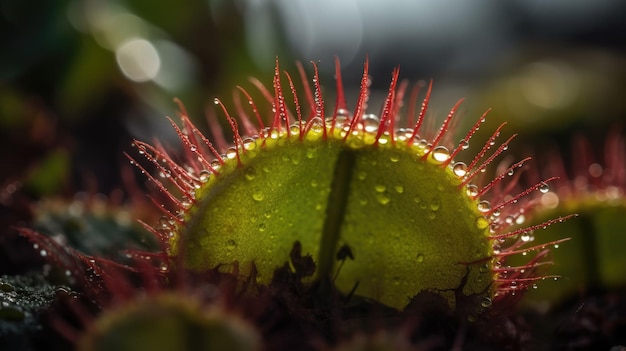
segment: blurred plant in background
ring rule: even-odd
[[[167,146],[177,138],[162,115],[175,115],[178,109],[171,98],[180,97],[199,126],[214,96],[229,97],[233,86],[253,76],[269,82],[276,55],[284,62],[318,60],[322,78],[332,78],[332,55],[341,58],[345,81],[359,81],[363,57],[370,56],[370,75],[383,78],[399,63],[406,78],[436,80],[430,112],[443,118],[450,102],[466,96],[465,114],[472,117],[493,106],[490,120],[508,121],[510,128],[521,136],[510,146],[514,155],[537,154],[537,165],[546,169],[545,150],[554,150],[565,165],[572,165],[581,154],[571,153],[573,135],[580,135],[592,145],[584,152],[594,158],[583,166],[592,178],[598,173],[595,164],[604,166],[604,138],[626,117],[626,37],[626,4],[617,0],[583,1],[500,1],[482,0],[466,4],[449,1],[320,1],[224,0],[155,2],[139,0],[99,1],[95,0],[33,1],[1,0],[0,5],[0,243],[0,274],[24,274],[45,264],[40,256],[30,253],[32,246],[13,236],[13,226],[31,226],[35,223],[72,232],[84,213],[75,207],[75,192],[99,193],[89,206],[104,202],[115,208],[116,222],[102,221],[93,232],[100,233],[113,224],[130,231],[123,206],[128,199],[141,197],[143,184],[136,180],[123,157],[133,138],[147,140],[156,135]],[[603,297],[619,293],[624,306],[624,289],[584,280],[543,310],[563,305],[559,318],[567,321],[581,317],[576,308],[597,305],[600,315],[607,304]],[[602,232],[620,231],[624,224],[606,224],[605,218],[619,218],[624,210],[623,204],[606,213],[589,209],[602,223]],[[372,82],[372,106],[386,95],[385,79]],[[560,236],[588,236],[589,227],[576,227]],[[148,220],[153,214],[136,205],[131,216]],[[574,181],[580,168],[567,168],[568,180]],[[358,94],[358,86],[346,87],[348,96]],[[558,291],[558,281],[548,287]],[[49,290],[42,288],[41,293],[49,297]]]

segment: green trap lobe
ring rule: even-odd
[[[490,294],[494,273],[483,268],[493,253],[486,227],[477,225],[483,218],[477,209],[476,201],[467,196],[453,172],[430,157],[424,158],[424,149],[404,144],[371,145],[335,139],[333,135],[325,140],[311,132],[303,139],[279,137],[257,140],[257,147],[241,155],[241,163],[227,161],[220,169],[220,175],[211,178],[196,195],[196,204],[187,213],[186,223],[172,243],[174,253],[184,253],[185,264],[190,268],[199,270],[219,267],[227,271],[237,261],[240,275],[250,274],[253,262],[258,272],[257,281],[262,284],[269,284],[275,269],[289,262],[289,253],[297,240],[302,244],[302,252],[316,259],[317,271],[313,279],[332,277],[336,287],[346,293],[358,284],[357,294],[375,299],[392,307],[403,308],[412,296],[426,290],[440,292],[454,306],[454,289],[467,295]],[[337,251],[346,245],[354,255],[354,259],[337,260]]]

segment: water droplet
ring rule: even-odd
[[[252,195],[252,196],[255,201],[262,201],[264,199],[264,195],[263,192],[259,191],[255,191]]]
[[[390,161],[394,163],[398,162],[400,158],[399,155],[391,155],[390,157]]]
[[[47,252],[46,250],[40,250],[40,254],[42,257],[46,257],[48,253]]]
[[[485,273],[489,271],[490,269],[488,264],[486,264],[482,265],[479,269],[480,274],[481,273]]]
[[[459,142],[459,146],[460,146],[462,150],[465,150],[469,148],[469,143],[468,141],[463,139]]]
[[[364,131],[369,133],[373,133],[377,131],[380,123],[380,119],[376,115],[372,114],[364,114],[362,118],[362,123]]]
[[[202,183],[206,183],[209,180],[211,173],[209,170],[201,170],[199,174],[199,179]]]
[[[439,198],[435,198],[430,202],[429,206],[432,211],[438,211],[440,207],[441,203],[441,201]]]
[[[385,191],[386,190],[386,186],[381,184],[377,184],[376,186],[375,184],[375,191],[381,193]]]
[[[190,151],[193,152],[197,151],[197,145],[193,144],[190,144],[189,147]]]
[[[467,195],[471,197],[474,197],[478,195],[478,188],[476,185],[470,184],[471,185],[467,185],[466,190]]]
[[[515,220],[513,216],[509,215],[510,216],[506,216],[504,220],[506,224],[513,224],[514,220]]]
[[[231,239],[226,242],[226,247],[228,250],[232,250],[236,248],[237,244],[234,240]]]
[[[449,150],[446,147],[442,146],[438,146],[433,149],[431,154],[433,159],[434,160],[439,163],[442,163],[448,160],[450,156]]]
[[[252,181],[256,176],[256,172],[255,168],[251,167],[247,167],[244,171],[245,178],[250,181]]]
[[[479,211],[483,213],[488,212],[491,210],[491,206],[489,202],[485,200],[479,202],[477,207]]]
[[[521,214],[515,219],[515,223],[519,225],[523,224],[525,221],[525,216],[522,214]]]
[[[514,175],[514,170],[512,169],[510,169],[507,173],[508,176],[510,176]]]
[[[297,136],[300,134],[300,126],[297,124],[293,124],[289,127],[289,131],[290,135]]]
[[[401,184],[397,184],[394,186],[394,190],[398,193],[403,193],[404,191],[404,186]]]
[[[264,223],[260,223],[262,224],[259,224],[258,228],[260,232],[264,232],[267,228],[266,229],[266,224]]]
[[[219,160],[215,159],[210,162],[211,167],[216,171],[221,167],[221,162]]]
[[[181,206],[186,209],[190,208],[192,204],[192,202],[188,197],[184,196],[181,199]]]
[[[312,118],[310,124],[311,122],[310,132],[312,132],[319,135],[320,134],[323,132],[323,121],[318,117],[314,117],[315,118]]]
[[[428,146],[428,142],[424,139],[420,139],[422,140],[417,141],[417,146],[422,149],[426,152],[429,150]]]
[[[492,300],[488,297],[484,297],[481,301],[481,305],[482,307],[487,308],[491,306],[492,304]]]
[[[162,216],[159,220],[159,224],[160,224],[162,228],[166,229],[169,228],[169,221],[167,217],[166,216]]]
[[[489,226],[490,222],[485,218],[481,216],[476,219],[476,227],[481,230],[485,229]]]
[[[425,258],[424,254],[418,253],[416,256],[417,262],[419,263],[423,262]]]
[[[247,138],[243,139],[243,148],[246,150],[252,150],[256,148],[256,143],[254,138]]]
[[[234,159],[237,155],[237,150],[233,147],[231,147],[227,149],[225,154],[228,159]]]
[[[462,162],[458,162],[454,164],[453,169],[454,174],[458,177],[464,177],[467,173],[467,171],[468,169],[466,164]]]
[[[313,147],[311,147],[306,150],[306,157],[309,159],[313,159],[317,157],[318,153],[318,149]]]
[[[388,143],[391,139],[389,132],[384,132],[378,139],[378,143],[382,145],[384,145]]]
[[[389,203],[391,199],[390,198],[386,192],[384,192],[376,194],[376,198],[378,202],[382,205],[385,205]]]
[[[545,194],[546,193],[549,191],[549,185],[547,183],[543,182],[541,182],[539,188],[539,190],[540,192]]]

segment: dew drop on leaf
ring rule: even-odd
[[[382,192],[375,195],[378,202],[382,205],[386,205],[392,200],[386,192]]]
[[[434,161],[439,162],[437,163],[442,163],[446,161],[450,158],[450,154],[448,149],[446,147],[442,146],[438,146],[433,149],[431,154]]]
[[[246,179],[250,181],[254,180],[256,176],[256,170],[252,167],[249,167],[244,170],[245,175]]]
[[[488,297],[486,297],[481,300],[481,306],[485,308],[487,308],[491,306],[492,304],[492,300]]]
[[[489,202],[485,200],[484,200],[478,203],[478,210],[483,213],[488,212],[491,210],[491,206]]]
[[[364,131],[369,133],[373,133],[377,131],[380,123],[380,120],[376,115],[372,114],[364,114],[362,118],[362,122]]]
[[[471,184],[467,186],[466,191],[467,195],[473,197],[477,196],[478,194],[478,187],[475,185]]]
[[[252,194],[252,198],[256,201],[262,201],[264,199],[264,195],[263,192],[257,191]]]
[[[207,170],[201,170],[199,174],[199,180],[204,183],[208,181],[210,176],[210,172]]]
[[[454,174],[459,177],[463,177],[466,175],[467,171],[467,166],[465,163],[461,162],[458,162],[454,164],[453,169]]]

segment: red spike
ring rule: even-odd
[[[140,152],[143,152],[143,156],[149,161],[155,165],[158,170],[164,174],[168,174],[172,173],[158,162],[158,160],[149,153],[149,149],[156,153],[159,158],[158,151],[154,150],[151,146],[144,143],[140,141],[134,141],[135,144]],[[181,178],[169,175],[168,180],[186,196],[190,196],[193,190],[188,187],[186,188],[178,182],[183,180]],[[134,159],[132,161],[136,162]]]
[[[492,271],[496,273],[507,274],[508,278],[508,272],[517,273],[524,273],[520,271],[526,271],[530,269],[536,268],[540,266],[553,264],[553,262],[546,261],[540,262],[535,262],[537,259],[533,259],[532,261],[522,266],[520,266],[493,268]],[[537,256],[545,257],[544,251],[543,251],[539,253],[538,252]],[[550,250],[545,250],[546,254]]]
[[[477,168],[465,178],[461,185],[467,184],[473,178],[483,169],[487,167],[492,161],[504,151],[508,148],[508,144],[518,135],[516,134],[512,135],[512,136],[499,146],[497,150],[490,156]],[[468,169],[472,169],[475,164],[474,160],[471,166],[468,166]],[[482,155],[489,148],[484,148],[481,151]],[[478,158],[482,157],[480,153],[477,157]],[[490,142],[486,143],[489,144]],[[475,160],[476,162],[476,157]]]
[[[335,108],[332,119],[332,124],[330,130],[331,135],[334,130],[337,120],[338,110],[347,110],[347,106],[345,98],[342,78],[341,73],[340,60],[336,55],[334,59],[335,61],[335,68],[336,90],[336,101]]]
[[[221,126],[217,118],[215,110],[208,105],[205,109],[206,119],[215,144],[218,150],[224,150],[228,147],[228,143],[225,137]],[[217,158],[222,165],[224,161],[222,157],[218,154]]]
[[[558,222],[561,222],[569,219],[578,216],[577,214],[572,214],[562,217],[560,217],[546,221],[540,224],[535,225],[528,227],[521,228],[510,232],[489,236],[490,239],[504,239],[531,232],[535,230],[544,228]],[[498,255],[510,255],[509,251],[505,254],[504,252]],[[542,244],[538,246],[546,246],[552,243]],[[568,238],[561,240],[570,240]]]
[[[158,241],[163,244],[166,244],[169,239],[161,230],[157,229],[141,220],[137,220],[138,223],[145,229],[155,236]]]
[[[486,213],[487,216],[500,209],[512,203],[513,203],[517,202],[520,198],[525,196],[545,185],[549,182],[554,181],[552,180],[558,179],[557,177],[553,177],[545,180],[539,183],[538,183],[522,192],[518,194],[514,197],[498,205],[493,207],[490,211]]]
[[[203,143],[209,150],[214,157],[220,161],[220,163],[223,163],[221,156],[217,150],[210,141],[209,139],[204,136],[187,117],[184,117],[183,121],[191,130],[193,134],[198,136]],[[216,171],[210,167],[210,162],[206,157],[205,153],[198,150],[197,154],[202,157],[206,165],[207,163],[209,168],[214,174]],[[199,145],[196,143],[197,147]]]
[[[195,192],[194,184],[194,180],[187,170],[184,169],[175,162],[167,153],[162,145],[161,145],[158,140],[154,142],[157,148],[152,148],[154,153],[156,158],[161,158],[166,164],[169,169],[172,173],[172,180],[174,176],[178,182],[179,182],[189,190],[185,193],[188,195],[193,192]]]
[[[368,75],[369,71],[369,62],[367,57],[364,64],[364,70],[363,75],[361,81],[360,91],[356,106],[355,111],[353,116],[348,130],[344,139],[345,140],[354,130],[357,124],[361,122],[362,116],[365,111],[365,106],[367,98],[369,94],[369,90],[368,83],[369,79]]]
[[[284,120],[286,125],[286,129],[288,129],[289,124],[288,122],[284,95],[283,94],[280,79],[279,62],[277,57],[275,63],[275,68],[273,81],[274,93],[274,101],[273,105],[275,110],[274,115],[272,127],[279,132],[281,131],[282,124]],[[289,138],[289,133],[287,133],[287,138]]]
[[[240,95],[237,90],[233,90],[232,94],[233,96],[233,100],[234,104],[238,117],[242,123],[244,131],[246,135],[253,135],[256,133],[257,129],[252,123],[248,115],[245,111],[242,105]]]
[[[496,188],[499,190],[491,196],[491,201],[495,203],[500,201],[506,195],[510,194],[515,188],[519,183],[519,177],[529,168],[522,168],[524,166],[522,165],[519,167],[523,169],[515,173],[510,181],[504,189]],[[497,186],[501,183],[497,183],[496,186]],[[529,156],[527,159],[531,159]]]
[[[288,72],[284,71],[284,73],[286,76],[293,96],[295,109],[296,109],[297,120],[299,128],[299,139],[302,140],[304,136],[303,122],[302,118],[301,109],[299,102],[299,101],[295,87],[292,79]],[[290,129],[288,132],[291,133]]]
[[[266,100],[271,104],[274,102],[274,97],[272,93],[267,89],[263,83],[254,77],[249,77],[249,81],[258,89]]]
[[[474,198],[480,198],[486,193],[495,185],[499,183],[506,177],[510,174],[508,173],[512,171],[523,166],[523,164],[531,159],[529,156],[509,167],[503,172],[496,177],[489,183],[480,190]]]
[[[425,84],[423,81],[419,81],[419,82],[415,84],[411,91],[411,95],[409,99],[409,105],[407,113],[407,126],[415,126],[415,110],[417,103],[418,96],[421,89]]]
[[[491,146],[495,143],[495,139],[500,135],[501,130],[507,123],[508,122],[503,122],[494,132],[490,137],[481,150],[475,157],[472,161],[468,166],[468,169],[473,169],[480,159],[485,155],[487,150],[489,150]]]
[[[175,98],[173,99],[175,103],[178,107],[181,112],[182,115],[185,116],[189,116],[184,104],[183,103],[179,98]]]
[[[258,125],[261,130],[265,128],[265,126],[261,117],[258,111],[258,109],[252,98],[246,90],[240,86],[237,86],[237,89],[245,95],[254,113],[257,120]],[[255,130],[253,133],[257,132]]]
[[[408,81],[404,80],[400,83],[398,90],[397,88],[393,111],[392,112],[392,118],[390,118],[389,129],[391,136],[391,142],[395,145],[395,126],[398,121],[400,114],[399,112],[402,106],[405,94],[408,87]]]
[[[480,117],[475,123],[451,154],[448,160],[443,165],[448,165],[451,161],[455,159],[458,153],[464,149],[465,145],[469,145],[469,141],[479,128],[482,123],[485,122],[487,114],[491,111],[491,107],[480,116]]]
[[[237,123],[230,115],[225,107],[219,98],[215,98],[215,103],[220,106],[222,110],[225,115],[233,133],[234,149],[235,149],[238,166],[242,167],[242,164],[240,156],[240,152],[243,148],[243,143],[242,138],[239,132]]]
[[[420,112],[412,133],[411,137],[409,139],[408,144],[411,145],[414,141],[419,132],[424,120],[425,114],[429,103],[433,85],[433,81],[430,80],[426,95],[422,103]]]
[[[452,108],[444,121],[442,125],[439,129],[436,135],[431,142],[434,147],[429,148],[425,154],[424,154],[423,158],[426,158],[434,148],[438,145],[449,126],[450,122],[455,115],[460,105],[464,99],[460,99]]]
[[[374,145],[378,145],[379,140],[380,138],[386,130],[387,126],[390,124],[389,119],[393,117],[392,114],[394,107],[396,88],[397,82],[399,75],[399,68],[394,68],[392,75],[392,79],[390,85],[387,97],[385,101],[379,124],[377,133],[375,139]],[[393,130],[390,134],[393,135]]]
[[[310,110],[309,115],[306,120],[306,124],[309,125],[313,117],[315,117],[315,103],[312,90],[308,82],[308,78],[306,74],[305,70],[302,64],[297,60],[296,64],[302,83],[304,91]]]
[[[327,137],[327,130],[325,120],[324,102],[321,90],[320,80],[319,76],[318,67],[316,63],[312,61],[314,72],[314,76],[313,80],[315,89],[314,93],[315,99],[315,115],[321,118],[323,130],[323,138],[326,139]]]
[[[157,179],[148,172],[136,161],[131,156],[126,153],[123,154],[132,162],[130,163],[134,165],[146,176],[147,176],[150,181],[157,186],[157,187],[177,208],[184,209],[181,202],[173,195],[169,191],[162,183],[162,182]]]

